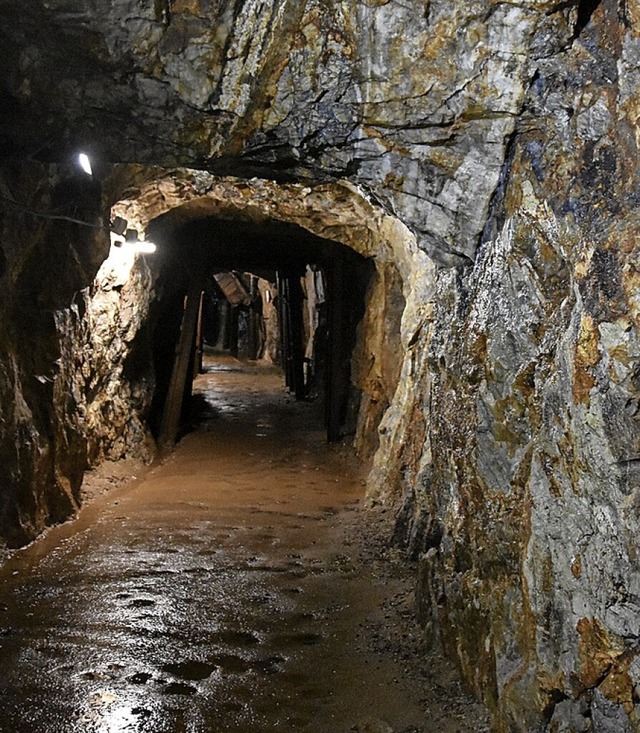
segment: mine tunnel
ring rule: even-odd
[[[104,224],[90,226],[100,181],[85,155],[76,157],[58,185],[57,215],[30,208],[16,212],[27,221],[49,224],[44,247],[65,237],[80,249],[96,248],[99,268],[91,285],[73,296],[67,359],[88,339],[81,420],[98,428],[88,443],[75,500],[86,505],[76,518],[5,560],[2,576],[7,659],[13,659],[1,689],[0,728],[19,730],[188,730],[327,730],[380,724],[389,717],[406,725],[420,723],[423,710],[411,686],[407,660],[418,663],[417,643],[399,659],[392,638],[397,629],[384,609],[407,598],[407,574],[387,582],[371,567],[373,538],[388,543],[388,518],[378,530],[364,527],[355,507],[363,501],[366,466],[378,446],[374,431],[397,387],[402,359],[400,319],[406,308],[403,280],[387,252],[352,213],[353,192],[338,189],[316,199],[319,215],[305,214],[305,227],[291,220],[302,205],[298,188],[280,210],[269,201],[256,213],[258,194],[247,196],[250,207],[221,210],[219,199],[192,193],[193,173],[168,170],[112,205]],[[54,298],[60,272],[41,270],[37,251],[26,269],[31,275],[20,288],[22,305],[31,304],[22,333],[46,319],[43,292]],[[148,203],[158,188],[186,186],[187,192],[156,205]],[[347,226],[324,227],[347,204]],[[232,180],[218,197],[224,204],[242,185]],[[469,726],[486,717],[479,705],[469,717]],[[269,194],[275,201],[283,192],[277,183]],[[364,692],[373,686],[377,691],[374,705]],[[458,706],[476,705],[460,693]],[[411,633],[411,619],[403,619],[403,633]],[[73,170],[81,160],[89,170]],[[333,197],[336,209],[324,211]]]
[[[638,0],[451,1],[337,0],[0,0],[0,661],[0,733],[188,733],[289,731],[297,733],[634,733],[640,730],[640,134]]]
[[[274,221],[260,223],[204,218],[183,223],[169,236],[163,236],[173,215],[172,211],[150,222],[149,235],[160,242],[157,288],[162,293],[153,309],[157,323],[153,327],[153,360],[156,385],[149,419],[161,447],[170,447],[178,436],[177,416],[188,410],[188,401],[175,396],[189,393],[188,382],[200,370],[206,349],[250,360],[265,359],[282,367],[285,386],[297,399],[320,399],[324,409],[327,440],[334,442],[349,434],[355,434],[359,395],[352,386],[350,368],[359,325],[365,312],[365,301],[374,269],[373,264],[344,245],[314,235],[297,225]],[[180,341],[183,332],[191,334],[185,343]],[[172,384],[173,371],[182,367],[182,374],[176,374]]]

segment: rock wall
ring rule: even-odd
[[[384,266],[379,265],[367,297],[365,314],[359,327],[356,347],[353,351],[351,377],[352,381],[362,395],[358,413],[358,421],[354,446],[359,456],[364,459],[372,458],[379,446],[378,428],[392,402],[399,382],[404,355],[401,333],[402,315],[406,307],[403,282],[394,263],[390,262]]]
[[[148,462],[154,457],[155,447],[146,422],[154,390],[154,375],[151,360],[150,306],[154,298],[155,274],[151,271],[145,258],[112,246],[109,257],[104,261],[90,286],[83,293],[87,309],[80,323],[81,332],[72,336],[73,345],[83,344],[84,350],[76,358],[74,371],[85,399],[84,427],[88,448],[88,465],[92,467],[106,460],[117,461],[126,458],[135,458]]]
[[[638,54],[637,6],[604,2],[587,17],[581,6],[575,37],[562,53],[539,60],[508,153],[474,266],[462,271],[440,271],[435,278],[435,310],[419,382],[424,392],[425,446],[415,480],[408,482],[397,535],[421,561],[419,587],[424,620],[438,630],[445,649],[458,660],[465,678],[494,710],[496,730],[631,731],[639,730],[640,576],[637,548],[639,526],[637,460],[640,437],[638,426],[638,182],[637,178]]]
[[[135,355],[145,345],[139,334],[150,292],[148,271],[141,261],[113,268],[113,258],[108,258],[95,276],[110,247],[102,217],[103,205],[100,189],[91,179],[54,167],[33,166],[4,170],[0,180],[3,201],[0,208],[2,261],[0,307],[0,536],[10,545],[20,545],[32,539],[48,525],[65,519],[77,508],[84,471],[101,460],[121,458],[125,453],[147,459],[151,454],[144,421],[150,386],[144,383],[150,358]]]

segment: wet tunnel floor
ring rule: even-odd
[[[75,521],[62,526],[8,560],[0,570],[0,730],[4,733],[47,733],[147,731],[155,733],[212,732],[257,733],[274,730],[309,733],[479,731],[487,726],[480,707],[463,695],[450,670],[425,653],[412,617],[412,579],[390,558],[374,528],[365,531],[369,519],[357,506],[363,492],[363,474],[342,448],[327,446],[311,405],[290,400],[274,370],[247,367],[227,359],[198,379],[197,386],[203,409],[201,426],[182,440],[174,454],[131,485],[97,497]]]

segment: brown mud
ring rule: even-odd
[[[484,709],[463,693],[450,666],[429,648],[413,618],[413,573],[386,545],[390,518],[378,512],[360,510],[364,473],[343,446],[327,446],[314,404],[294,402],[284,391],[277,371],[228,360],[216,362],[197,381],[199,426],[183,438],[172,456],[137,480],[100,494],[108,480],[76,520],[61,526],[7,560],[0,569],[0,729],[4,733],[112,733],[137,730],[152,733],[258,733],[269,731],[321,733],[473,733],[489,730]]]

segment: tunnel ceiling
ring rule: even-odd
[[[81,147],[93,154],[98,173],[116,162],[203,168],[215,173],[316,183],[345,177],[372,193],[390,212],[397,214],[417,235],[422,247],[445,264],[468,263],[473,259],[504,159],[507,140],[512,133],[538,58],[547,56],[573,36],[576,13],[572,3],[541,1],[528,5],[487,0],[470,3],[428,3],[419,11],[410,4],[361,0],[348,3],[322,0],[246,0],[158,0],[146,3],[129,0],[33,0],[4,0],[0,8],[0,42],[2,49],[0,139],[4,156],[64,162]]]
[[[182,226],[169,241],[163,242],[161,246],[175,248],[177,254],[183,253],[196,258],[202,265],[212,269],[226,270],[239,269],[254,272],[256,268],[272,270],[292,268],[299,269],[308,264],[330,266],[335,259],[337,252],[351,253],[350,249],[338,243],[318,237],[297,225],[283,222],[272,221],[257,223],[219,219],[210,217],[196,220]],[[156,222],[152,222],[150,229],[154,230]],[[161,230],[161,222],[157,222]]]
[[[425,269],[429,268],[428,260],[418,248],[410,231],[352,184],[344,181],[311,187],[298,184],[281,184],[256,178],[248,180],[232,177],[218,177],[206,172],[188,169],[136,168],[124,167],[120,175],[114,176],[114,204],[111,216],[121,216],[141,232],[147,231],[152,237],[162,239],[173,236],[181,227],[202,219],[237,222],[238,227],[264,225],[263,232],[278,231],[288,238],[295,232],[294,238],[322,239],[342,243],[367,258],[374,258],[381,266],[392,261],[398,269],[408,288],[419,288]]]

